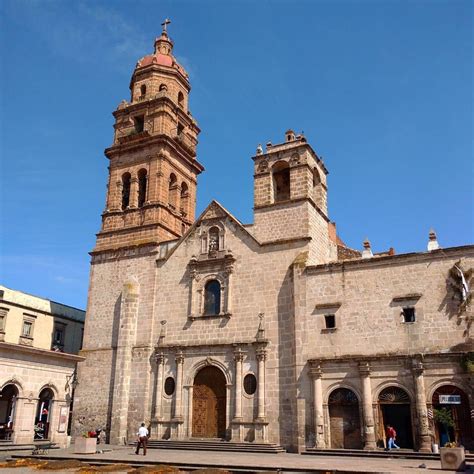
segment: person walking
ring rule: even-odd
[[[138,436],[137,447],[135,453],[135,454],[139,454],[140,447],[143,446],[143,454],[145,457],[147,448],[148,433],[149,434],[148,430],[145,426],[145,423],[142,423],[138,431],[137,436]]]
[[[401,448],[395,443],[396,436],[397,434],[395,430],[391,425],[387,424],[386,428],[387,446],[387,450],[390,450],[394,448],[399,449]]]

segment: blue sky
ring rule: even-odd
[[[102,151],[112,143],[112,112],[123,98],[128,98],[130,77],[136,60],[151,51],[164,17],[171,17],[170,34],[175,43],[175,55],[188,70],[192,84],[190,107],[202,130],[197,156],[206,168],[198,183],[198,213],[215,198],[244,222],[252,222],[252,156],[258,143],[282,141],[286,128],[303,131],[318,154],[322,155],[329,172],[329,211],[347,245],[360,249],[365,236],[370,238],[374,252],[394,247],[398,253],[425,250],[430,227],[434,228],[443,247],[473,243],[473,42],[473,3],[461,0],[233,1],[114,1],[4,0],[0,3],[1,15],[1,178],[0,281],[5,285],[85,309],[87,295],[89,258],[104,206],[107,163]]]

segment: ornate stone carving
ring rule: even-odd
[[[224,212],[216,202],[212,202],[211,204],[204,214],[202,219],[205,220],[217,218],[221,218],[226,216],[225,212]]]
[[[260,161],[257,166],[257,172],[262,173],[267,171],[269,166],[268,162],[269,161],[264,159]]]
[[[299,154],[297,153],[293,153],[289,161],[290,166],[294,166],[299,164],[301,160],[301,158]]]

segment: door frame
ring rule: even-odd
[[[198,372],[202,369],[208,366],[213,366],[222,371],[226,382],[226,402],[225,439],[230,439],[231,435],[231,428],[230,424],[231,420],[231,410],[234,406],[231,393],[233,385],[232,374],[228,367],[223,363],[216,359],[211,357],[208,357],[199,361],[192,366],[185,378],[185,382],[183,386],[186,389],[185,394],[185,402],[187,409],[185,410],[186,416],[185,422],[184,437],[192,438],[193,399],[193,394],[194,380]]]

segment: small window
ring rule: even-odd
[[[144,128],[144,116],[142,115],[140,116],[136,116],[134,119],[135,128],[135,132],[138,133],[143,132]]]
[[[402,310],[402,314],[403,322],[407,323],[411,323],[415,322],[415,308],[413,307],[404,307]]]
[[[184,103],[184,94],[181,92],[179,92],[178,95],[178,105],[181,107],[183,107]]]
[[[212,280],[205,284],[204,310],[204,315],[218,315],[220,312],[220,304],[221,288],[220,283],[216,280]]]
[[[54,343],[59,344],[63,344],[64,340],[64,327],[56,327],[54,331]]]
[[[257,389],[257,382],[256,378],[254,374],[247,374],[244,378],[244,389],[246,394],[251,395],[255,394],[255,393]]]
[[[165,394],[168,396],[172,396],[175,391],[175,381],[173,377],[167,377],[165,381],[164,388]]]
[[[7,312],[8,314],[8,309],[4,308],[0,308],[0,332],[4,332],[5,331]]]
[[[329,314],[324,316],[325,320],[325,328],[328,329],[332,329],[336,328],[336,324],[335,315],[333,314]]]
[[[140,90],[141,96],[145,96],[146,94],[146,85],[142,84],[144,85],[141,85]]]
[[[23,322],[22,333],[22,337],[31,338],[32,338],[33,330],[33,323],[32,321],[24,320]]]
[[[178,136],[182,134],[184,130],[184,126],[180,123],[178,123],[177,128],[177,134]]]
[[[159,86],[159,90],[160,92],[163,91],[167,91],[168,89],[166,85],[167,84],[162,84]]]
[[[62,352],[64,348],[65,332],[65,326],[61,325],[56,325],[54,328],[52,346],[52,350],[60,352]]]

